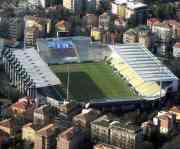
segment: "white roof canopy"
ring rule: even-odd
[[[47,64],[43,61],[37,52],[34,48],[29,48],[31,49],[19,50],[14,50],[13,53],[15,56],[20,62],[23,68],[25,68],[26,72],[30,75],[31,79],[33,79],[34,83],[35,83],[37,88],[45,87],[48,86],[52,86],[56,85],[61,84],[60,80],[57,77],[50,69]]]
[[[109,45],[109,46],[115,53],[121,57],[124,62],[125,63],[129,65],[134,71],[136,71],[139,76],[145,81],[154,81],[158,82],[163,81],[171,81],[179,79],[167,68],[167,67],[163,65],[157,57],[156,57],[147,49],[141,44],[137,43],[132,43],[134,44],[125,44]]]

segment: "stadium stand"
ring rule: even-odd
[[[158,99],[156,98],[165,96],[168,90],[177,91],[178,85],[178,78],[166,67],[147,49],[142,45],[138,43],[130,43],[132,44],[127,44],[109,45],[109,47],[112,51],[112,53],[108,59],[108,61],[110,61],[112,67],[118,71],[129,83],[138,93],[141,96],[145,97],[149,99]]]

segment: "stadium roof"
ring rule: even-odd
[[[148,82],[150,81],[157,82],[164,81],[168,81],[177,80],[178,78],[165,66],[160,62],[157,57],[156,57],[147,49],[141,44],[137,43],[132,43],[134,44],[127,44],[109,45],[109,47],[118,55],[119,55],[124,62],[125,63],[129,65],[133,70],[137,72],[137,73],[143,80]]]
[[[56,85],[61,84],[60,80],[56,77],[56,75],[52,72],[48,66],[41,58],[37,52],[34,48],[29,48],[31,49],[21,50],[14,50],[13,53],[20,62],[23,67],[33,80],[36,85],[37,88],[45,87],[49,86],[53,86]]]

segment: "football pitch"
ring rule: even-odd
[[[102,63],[82,63],[80,64],[68,64],[52,65],[50,66],[51,68],[61,80],[64,87],[65,88],[67,87],[68,69],[69,71],[70,76],[69,87],[70,85],[69,90],[71,96],[74,100],[81,101],[86,101],[96,99],[111,98],[115,98],[126,97],[135,96],[135,95],[128,85],[126,81],[116,74],[114,74],[112,68],[106,64]]]

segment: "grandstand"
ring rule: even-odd
[[[37,95],[37,89],[48,88],[61,84],[61,81],[56,76],[49,68],[47,64],[43,61],[37,52],[34,48],[24,49],[11,49],[7,48],[3,50],[2,54],[5,71],[9,76],[12,85],[16,86],[19,91],[22,95],[26,95],[36,97]]]
[[[70,37],[50,38],[46,38],[38,39],[37,42],[37,49],[41,57],[49,64],[62,64],[71,62],[75,62],[94,61],[101,61],[109,54],[110,50],[107,45],[104,45],[98,42],[92,42],[90,37],[78,36],[70,36]]]
[[[165,96],[168,91],[177,91],[178,85],[178,78],[166,67],[147,49],[145,47],[138,43],[134,43],[132,44],[125,44],[109,45],[109,47],[112,51],[111,55],[109,56],[108,61],[110,62],[114,69],[116,69],[129,83],[136,91],[140,96],[142,96],[147,99],[157,99],[157,98]]]

